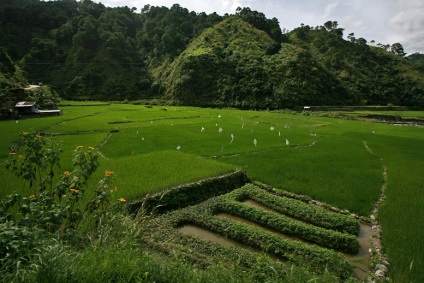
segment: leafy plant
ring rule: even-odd
[[[5,163],[8,169],[28,181],[34,193],[27,197],[19,194],[12,194],[0,200],[0,219],[2,224],[0,228],[1,239],[0,244],[0,254],[5,264],[13,264],[18,259],[25,262],[29,260],[39,238],[48,237],[55,237],[70,242],[78,240],[78,234],[81,230],[92,227],[93,220],[96,228],[101,222],[103,218],[107,218],[112,210],[111,196],[117,188],[111,188],[114,172],[106,171],[104,176],[98,183],[98,187],[95,191],[94,198],[90,200],[86,190],[87,182],[99,166],[98,155],[93,147],[77,146],[74,153],[73,164],[73,171],[64,171],[54,186],[54,168],[59,167],[61,148],[50,138],[37,133],[22,132],[18,148],[10,154]],[[122,197],[118,202],[126,202]]]

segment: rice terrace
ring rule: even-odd
[[[46,147],[58,144],[63,150],[59,163],[36,171],[45,172],[52,183],[70,181],[71,192],[68,188],[59,196],[76,206],[88,205],[83,193],[100,205],[78,219],[75,225],[81,233],[88,233],[88,238],[69,234],[68,245],[60,245],[53,239],[38,239],[26,230],[1,236],[10,243],[8,251],[1,251],[3,265],[9,260],[23,262],[14,280],[34,280],[53,282],[100,282],[104,281],[139,282],[348,282],[366,281],[423,282],[424,244],[422,199],[424,134],[422,126],[396,125],[362,117],[371,112],[324,112],[256,111],[169,106],[64,101],[59,105],[63,116],[1,121],[0,151],[3,164],[18,168],[29,153],[18,140],[29,141],[25,144],[29,149],[31,140],[47,140]],[[2,166],[0,170],[2,207],[11,201],[27,203],[26,209],[36,209],[29,204],[42,196],[44,190],[34,192],[24,174],[16,174]],[[75,158],[98,157],[98,166],[86,183],[77,178],[79,165]],[[424,120],[424,112],[383,111],[385,115]],[[111,192],[107,196],[112,205],[98,201],[106,195],[99,190],[99,185]],[[18,214],[30,221],[34,221],[21,205]],[[30,242],[20,246],[15,237],[25,238]],[[50,222],[61,213],[53,212],[48,217]],[[15,252],[21,257],[13,258],[12,249],[28,249]],[[49,181],[44,181],[45,192],[51,187]],[[26,261],[33,262],[35,267],[24,265]],[[52,150],[42,153],[48,157]],[[33,182],[41,182],[37,175]],[[90,231],[97,224],[97,232]],[[5,282],[13,277],[2,277]],[[47,215],[33,213],[41,218]],[[122,210],[131,212],[128,217]]]

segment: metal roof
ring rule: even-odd
[[[37,102],[23,101],[22,102],[18,102],[15,106],[16,107],[31,107],[35,105],[36,103]]]

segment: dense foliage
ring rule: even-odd
[[[343,40],[343,29],[338,27],[337,22],[329,21],[316,28],[303,25],[288,33],[283,33],[276,18],[267,19],[264,14],[247,8],[238,8],[233,16],[192,12],[176,4],[169,8],[146,5],[137,12],[137,7],[123,7],[111,8],[92,1],[63,0],[59,1],[20,0],[16,1],[2,1],[0,8],[0,45],[13,62],[25,71],[29,82],[49,84],[57,88],[63,98],[83,100],[136,100],[165,97],[175,103],[206,106],[231,106],[241,108],[290,108],[306,105],[334,105],[395,104],[418,107],[424,107],[424,78],[422,66],[404,58],[405,53],[401,44],[369,46],[366,39],[354,37],[353,33],[348,35],[348,40]],[[2,64],[9,61],[1,59]]]
[[[7,53],[4,48],[0,48],[0,99],[3,99],[3,97],[7,96],[7,92],[12,89],[23,86],[27,84],[27,82],[22,72],[13,62]]]
[[[281,46],[267,34],[254,28],[240,18],[232,17],[209,29],[193,41],[190,45],[161,75],[166,95],[184,104],[188,103],[203,106],[219,106],[226,105],[245,108],[277,108],[307,105],[339,105],[396,104],[412,106],[423,106],[424,93],[423,74],[401,56],[386,51],[381,48],[368,46],[361,41],[350,42],[342,39],[342,29],[319,27],[313,29],[307,26],[300,27],[288,34]]]

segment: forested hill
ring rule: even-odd
[[[401,44],[370,46],[364,38],[356,39],[351,33],[348,40],[343,39],[343,29],[338,27],[336,22],[329,21],[318,27],[301,26],[290,32],[282,32],[276,19],[267,19],[264,14],[247,8],[238,9],[234,15],[221,15],[191,12],[176,4],[170,8],[145,5],[142,9],[125,7],[109,8],[89,0],[80,1],[68,0],[46,2],[35,0],[3,0],[0,5],[0,45],[8,57],[24,71],[29,82],[49,84],[55,87],[63,98],[101,100],[137,100],[151,98],[165,98],[179,104],[206,106],[229,106],[243,108],[288,108],[303,105],[340,105],[389,104],[424,107],[424,74],[420,53],[406,59]]]

